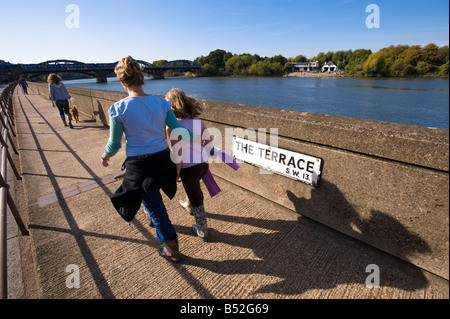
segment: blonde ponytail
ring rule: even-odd
[[[118,79],[124,83],[128,87],[139,85],[144,85],[144,76],[143,71],[140,65],[130,56],[126,56],[120,60],[116,66],[114,71]]]

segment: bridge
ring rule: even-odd
[[[72,73],[85,74],[96,77],[98,83],[106,83],[108,74],[113,73],[117,62],[111,63],[86,63],[74,60],[57,59],[59,60],[51,60],[35,64],[6,64],[0,65],[0,73],[10,77],[14,80],[21,74],[23,74],[30,78],[51,73]],[[170,70],[182,72],[191,72],[195,73],[202,68],[201,67],[189,60],[179,60],[169,61],[160,65],[156,66],[154,64],[141,60],[137,60],[141,66],[145,74],[155,79],[163,79],[165,72]]]

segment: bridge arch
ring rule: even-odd
[[[114,69],[117,62],[111,63],[85,63],[80,61],[72,60],[49,60],[40,63],[34,64],[22,64],[22,68],[24,72],[43,71],[58,71],[63,72],[65,71],[84,70]]]
[[[108,73],[114,72],[114,69],[118,62],[108,63],[87,63],[75,60],[61,59],[57,59],[55,60],[50,60],[34,64],[21,64],[20,67],[23,73],[32,78],[43,74],[69,72],[76,73],[85,74],[96,77],[98,82],[107,82],[106,77]],[[168,70],[178,70],[185,71],[196,72],[202,67],[188,60],[177,60],[169,61],[160,66],[156,66],[149,62],[142,60],[136,60],[142,68],[145,74],[149,75],[154,79],[164,79],[164,72]]]

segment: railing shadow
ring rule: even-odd
[[[76,241],[79,249],[83,256],[94,281],[102,298],[110,299],[115,297],[109,285],[99,267],[92,252],[87,243],[82,231],[79,227],[67,203],[63,198],[58,203],[71,230],[71,233]],[[36,135],[31,122],[25,111],[21,97],[18,95],[18,101],[30,130],[31,135],[36,145],[40,159],[42,162],[47,173],[55,193],[61,192],[62,190],[43,151],[43,149]],[[67,142],[63,139],[59,133],[55,130],[55,135],[67,149],[71,154],[94,179],[101,180],[92,170],[73,150]],[[46,124],[54,131],[53,127],[50,123],[39,111],[29,99],[26,95],[25,97],[28,102],[34,109],[36,113],[40,115]],[[112,194],[105,185],[100,185],[100,186],[108,196]],[[29,228],[37,228],[37,225],[30,225]]]
[[[92,276],[93,279],[102,298],[115,298],[114,294],[107,282],[96,261],[92,252],[87,244],[86,237],[93,237],[146,245],[157,248],[159,244],[149,230],[135,218],[132,223],[133,227],[142,234],[145,239],[137,239],[129,237],[124,237],[86,231],[79,227],[66,201],[62,197],[58,203],[69,225],[69,229],[39,225],[29,225],[30,229],[67,233],[74,237]],[[31,135],[34,139],[37,151],[49,178],[56,194],[62,191],[56,179],[57,175],[54,174],[45,155],[42,147],[33,129],[32,125],[23,108],[22,102],[19,97],[19,103],[29,127]],[[89,174],[94,180],[99,182],[101,179],[76,153],[58,132],[54,130],[51,124],[39,111],[26,96],[29,103],[42,118],[47,125],[53,130],[55,135],[74,158]],[[187,271],[183,264],[170,264],[200,295],[203,298],[213,298],[210,292],[201,285],[196,278]],[[113,193],[104,185],[100,185],[105,194],[110,197]],[[119,215],[117,214],[118,220],[121,220]],[[105,127],[98,127],[103,130]]]

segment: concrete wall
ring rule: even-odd
[[[312,155],[324,159],[322,178],[318,188],[278,175],[260,174],[259,168],[243,163],[237,173],[224,164],[213,163],[210,170],[216,175],[305,216],[447,279],[449,278],[449,130],[340,117],[208,101],[204,101],[205,110],[201,117],[207,126],[218,129],[225,138],[225,129],[235,129],[236,135],[244,137],[237,129],[264,128],[269,132],[270,128],[278,128],[278,147]],[[112,103],[126,96],[126,93],[75,88],[69,88],[70,93],[75,99],[79,109],[86,117],[108,124],[107,111]],[[30,88],[48,98],[47,85],[30,84]],[[230,141],[223,141],[219,146],[225,149],[225,144],[230,145]]]

